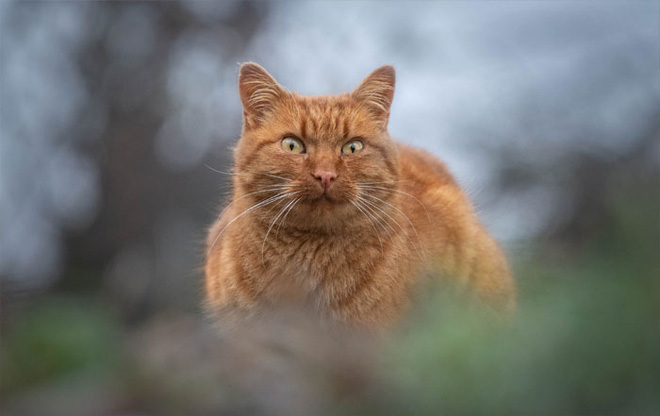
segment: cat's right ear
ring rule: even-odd
[[[382,122],[386,127],[389,117],[390,109],[393,99],[395,84],[395,71],[393,66],[389,65],[385,65],[377,69],[367,76],[351,94],[353,98],[366,104],[372,115],[376,120]]]
[[[260,65],[250,62],[244,64],[240,67],[239,76],[239,92],[241,101],[243,106],[244,122],[246,127],[252,127],[257,125],[261,121],[273,110],[278,101],[282,99],[287,93],[267,71]]]

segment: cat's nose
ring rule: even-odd
[[[335,172],[327,171],[316,171],[313,175],[316,179],[320,181],[322,186],[323,186],[324,192],[327,192],[331,184],[331,183],[337,176]]]

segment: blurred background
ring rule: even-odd
[[[660,2],[643,2],[211,2],[4,2],[0,2],[0,390],[2,415],[430,414],[658,415],[660,405]],[[230,190],[228,177],[213,171],[230,169],[231,147],[240,134],[241,108],[237,93],[238,66],[242,61],[260,62],[288,89],[311,95],[351,91],[373,68],[393,63],[397,70],[397,86],[390,123],[392,137],[428,150],[445,161],[477,205],[481,219],[507,250],[520,288],[520,309],[515,323],[502,327],[474,308],[454,307],[456,296],[426,295],[406,326],[375,355],[363,345],[333,348],[286,320],[242,339],[216,334],[201,316],[201,272],[204,234]]]

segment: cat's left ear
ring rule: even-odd
[[[390,109],[393,99],[395,84],[395,71],[393,66],[389,65],[385,65],[377,69],[367,76],[351,94],[353,98],[366,104],[370,112],[377,121],[383,122],[386,127],[389,117]]]
[[[244,122],[246,127],[252,127],[256,125],[265,118],[265,116],[272,112],[278,103],[287,93],[265,69],[256,63],[248,62],[240,66],[239,75],[239,92],[244,111]]]

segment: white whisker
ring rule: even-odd
[[[265,262],[264,255],[265,245],[270,232],[277,221],[287,208],[297,201],[295,199],[291,201],[281,209],[275,218],[274,218],[269,227],[263,241],[261,250],[262,264],[265,269]]]
[[[227,172],[216,169],[205,163],[204,162],[204,166],[216,173],[222,174],[230,176],[237,176],[249,174],[262,175],[283,180],[290,181],[293,179],[288,178],[269,173],[261,172],[248,171],[240,172]]]
[[[419,257],[423,257],[418,248],[410,237],[408,233],[400,224],[397,220],[390,215],[384,210],[375,203],[360,197],[363,202],[372,207],[372,208],[381,212],[388,218],[395,223],[406,237],[408,241],[418,253]],[[388,223],[388,224],[393,231],[406,246],[407,248],[406,242],[396,230]]]
[[[396,189],[388,188],[380,186],[361,186],[358,183],[358,188],[366,190],[379,190],[397,193],[411,198],[415,200],[425,211],[428,221],[431,222],[431,218],[427,208],[423,202],[413,195],[409,193]]]
[[[218,234],[209,248],[208,251],[209,252],[213,249],[219,238],[229,226],[237,220],[253,210],[257,209],[275,202],[288,197],[299,192],[291,192],[283,194],[281,193],[278,194],[251,206],[235,217],[227,224],[223,228]]]
[[[359,204],[357,201],[349,201],[366,217],[369,222],[375,233],[378,239],[380,246],[381,255],[384,255],[384,252],[382,240],[372,220]]]
[[[231,202],[222,210],[218,216],[218,218],[222,217],[227,210],[236,203],[245,198],[255,195],[266,193],[271,193],[275,192],[278,193],[284,190],[290,189],[290,185],[273,185],[267,187],[264,189],[248,193],[236,199]]]
[[[276,233],[276,238],[279,234],[279,231],[286,219],[289,214],[293,209],[297,203],[303,199],[303,197],[298,197],[288,210],[282,219],[279,225],[278,226]]]
[[[398,235],[397,230],[382,216],[384,215],[379,215],[378,210],[383,214],[387,215],[385,212],[370,201],[367,200],[360,196],[357,196],[358,200],[362,202],[362,206],[376,218],[379,224],[387,234],[389,237],[392,234]],[[394,221],[392,217],[388,217]],[[385,226],[389,227],[389,231]],[[382,220],[383,222],[379,221]]]
[[[363,191],[363,195],[374,199],[388,206],[389,206],[400,213],[408,222],[411,226],[416,235],[418,242],[418,243],[421,247],[421,240],[416,228],[414,224],[406,214],[399,208],[394,205],[387,202],[373,195]]]
[[[393,184],[412,181],[411,179],[404,179],[402,180],[387,181],[367,182],[358,182],[355,184],[359,186],[364,185],[370,185],[383,184],[381,185]]]

